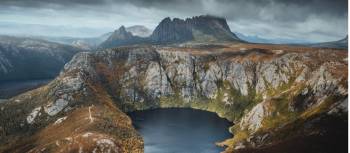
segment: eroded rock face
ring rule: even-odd
[[[267,98],[275,96],[283,92],[292,92],[288,88],[294,87],[301,91],[300,87],[304,89],[298,95],[307,95],[308,100],[300,104],[290,104],[290,110],[298,110],[300,106],[304,110],[316,104],[318,104],[326,97],[332,95],[347,95],[345,87],[338,83],[345,79],[344,76],[336,76],[327,70],[339,65],[344,66],[345,62],[336,62],[336,55],[329,57],[334,63],[324,62],[314,55],[309,53],[285,52],[262,52],[257,55],[255,50],[238,51],[240,53],[223,53],[219,54],[212,52],[203,53],[198,55],[175,48],[135,48],[124,48],[116,50],[108,50],[103,52],[99,52],[94,55],[83,53],[79,54],[69,63],[65,67],[65,73],[79,69],[93,77],[95,81],[110,82],[105,84],[105,88],[116,90],[112,91],[113,96],[121,98],[125,103],[150,101],[159,102],[162,97],[166,97],[179,95],[183,101],[190,102],[194,102],[199,98],[203,98],[209,100],[214,100],[218,98],[223,98],[219,94],[223,89],[227,92],[225,96],[225,105],[234,103],[227,99],[234,99],[233,94],[248,97],[252,95],[257,99],[257,103]],[[269,58],[262,60],[255,60],[248,56],[266,56]],[[323,64],[316,66],[309,63],[313,60]],[[246,60],[238,54],[246,54]],[[103,72],[98,68],[104,67]],[[314,54],[327,54],[323,52]],[[117,78],[112,80],[109,78]]]
[[[339,80],[333,79],[327,71],[326,73],[323,65],[318,69],[311,70],[303,61],[308,58],[306,54],[298,53],[289,53],[281,55],[271,60],[257,61],[235,61],[233,56],[225,59],[214,54],[206,54],[199,56],[194,55],[188,52],[180,51],[172,51],[162,48],[147,49],[141,50],[139,48],[126,51],[122,50],[114,53],[108,53],[119,55],[104,56],[100,64],[104,64],[110,67],[114,60],[120,63],[111,67],[125,67],[125,72],[118,73],[120,79],[119,83],[123,86],[121,94],[115,96],[124,97],[127,99],[136,99],[132,95],[137,93],[138,99],[148,99],[154,101],[158,101],[160,97],[178,94],[186,101],[193,101],[200,96],[209,99],[216,99],[218,91],[226,84],[233,90],[238,91],[240,95],[247,96],[253,92],[257,94],[267,95],[269,90],[275,90],[294,82],[306,82],[306,86],[312,88],[313,96],[324,95],[324,91],[333,94],[346,94],[334,91],[338,84]],[[108,73],[115,71],[110,68]],[[134,91],[136,86],[138,91]],[[307,79],[305,75],[309,75]],[[120,72],[123,69],[119,68]],[[318,74],[321,74],[318,78]]]
[[[261,102],[252,108],[250,112],[245,115],[241,120],[240,124],[241,130],[245,130],[245,128],[246,128],[251,131],[256,131],[260,128],[262,127],[262,123],[263,119],[269,115],[270,113],[268,109],[270,109],[267,107],[269,107],[266,102]]]
[[[203,16],[198,16],[186,19],[186,20],[175,18],[173,20],[168,17],[168,18],[163,19],[155,29],[150,37],[151,40],[160,43],[182,42],[191,41],[241,41],[234,33],[232,33],[225,19],[217,17],[206,15],[201,15]]]
[[[18,96],[11,100],[12,103],[1,104],[1,110],[17,110],[17,112],[2,111],[3,119],[10,124],[6,125],[0,123],[2,133],[13,133],[16,129],[25,133],[27,127],[37,132],[49,125],[64,126],[65,122],[78,115],[73,116],[68,114],[76,111],[85,110],[82,118],[87,120],[86,125],[90,128],[98,128],[91,125],[95,122],[94,115],[102,115],[93,110],[96,106],[101,112],[108,107],[108,112],[117,112],[112,118],[118,118],[119,123],[99,121],[118,130],[125,125],[129,128],[123,132],[132,131],[131,122],[122,111],[142,110],[150,108],[169,107],[190,107],[212,111],[235,122],[237,127],[235,132],[249,132],[245,135],[251,137],[239,140],[237,144],[231,144],[228,148],[238,148],[263,145],[271,136],[258,135],[265,129],[281,128],[285,124],[300,118],[307,119],[314,114],[326,112],[330,114],[347,111],[342,101],[347,97],[347,76],[340,72],[347,68],[347,62],[337,60],[342,59],[347,55],[339,51],[329,54],[325,51],[316,50],[303,52],[293,51],[294,48],[287,48],[285,52],[278,48],[266,49],[255,49],[264,46],[230,45],[224,46],[214,45],[213,49],[207,46],[173,47],[129,47],[110,49],[93,53],[80,53],[74,56],[72,61],[66,64],[59,77],[43,88]],[[140,140],[132,133],[130,137],[114,136],[113,141],[121,140],[120,149],[129,139]],[[24,114],[19,120],[12,121],[8,114],[18,114]],[[104,150],[112,149],[110,143],[103,143]],[[30,104],[29,108],[22,108],[20,104]],[[137,146],[133,148],[129,146],[128,151],[134,149],[141,151]],[[323,110],[324,106],[333,106],[330,109]],[[0,142],[7,142],[3,138]],[[95,147],[99,144],[96,140]],[[92,132],[84,130],[80,132]],[[102,116],[108,118],[111,116]]]

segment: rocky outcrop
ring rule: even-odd
[[[302,51],[298,48],[281,46],[261,46],[246,44],[215,44],[211,47],[199,45],[180,47],[123,47],[101,51],[94,53],[79,53],[65,66],[59,77],[45,87],[14,98],[10,102],[0,105],[3,110],[18,110],[16,111],[2,111],[0,115],[5,122],[0,123],[2,133],[6,133],[0,143],[8,143],[10,137],[19,137],[14,135],[13,127],[18,131],[31,136],[26,129],[30,128],[35,133],[42,133],[63,117],[67,117],[63,122],[83,115],[84,127],[74,139],[82,140],[81,135],[87,132],[94,132],[98,128],[96,137],[109,140],[121,148],[121,152],[140,151],[141,143],[130,124],[130,119],[122,112],[167,107],[188,107],[212,111],[232,121],[236,125],[230,129],[236,136],[226,143],[228,152],[245,148],[252,148],[273,143],[278,137],[269,133],[274,130],[287,129],[286,125],[297,125],[296,121],[310,124],[314,128],[311,119],[318,116],[334,112],[338,115],[343,113],[343,100],[347,98],[347,75],[341,72],[347,69],[347,62],[338,60],[348,56],[342,51],[330,52],[326,50],[322,50]],[[130,135],[120,135],[103,128],[101,129],[86,123],[96,123],[107,125],[113,129],[122,133],[126,132]],[[39,146],[32,146],[28,148],[48,148],[43,144]],[[10,116],[22,114],[13,122]],[[98,142],[94,141],[92,147],[85,146],[82,148],[94,148]],[[24,103],[31,107],[23,108]],[[71,147],[79,144],[70,143]],[[83,123],[75,123],[76,126]],[[56,140],[62,140],[59,136]]]
[[[267,112],[269,111],[269,107],[266,102],[261,102],[255,106],[242,118],[239,126],[241,127],[241,130],[247,130],[244,128],[246,128],[251,131],[256,131],[260,128],[262,127],[262,123],[264,118],[265,118],[271,113]]]

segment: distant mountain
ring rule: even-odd
[[[327,42],[319,43],[308,45],[309,46],[314,47],[329,48],[339,48],[344,49],[348,48],[348,34],[346,37],[340,40],[336,41]]]
[[[248,42],[255,43],[273,44],[302,44],[311,43],[309,42],[304,40],[290,39],[281,38],[271,39],[261,37],[256,35],[252,36],[253,35],[247,35],[237,32],[234,33],[242,40],[244,40]]]
[[[64,64],[70,60],[74,54],[78,52],[80,49],[72,46],[55,43],[37,39],[7,36],[0,36],[0,81],[17,80],[39,79],[48,78],[52,78],[56,76],[60,71]]]
[[[152,31],[146,27],[141,25],[133,25],[135,26],[126,27],[126,31],[131,32],[134,36],[145,37],[149,37],[152,33]]]
[[[111,44],[113,43],[111,41],[118,37],[117,35],[121,35],[120,34],[115,34],[115,32],[109,32],[97,37],[84,38],[70,37],[50,37],[40,36],[35,38],[43,39],[49,41],[60,43],[68,45],[73,45],[71,46],[77,47],[83,50],[92,50],[96,49],[100,44],[105,45],[109,44],[111,45],[116,44],[114,45],[128,44],[130,44],[124,41],[121,41],[121,39],[114,40],[119,42]],[[143,37],[142,38],[150,36],[152,33],[152,31],[144,26],[140,25],[134,25],[136,26],[124,27],[126,32],[130,32],[133,36]],[[105,42],[112,34],[114,34],[113,38],[112,38],[107,42]],[[139,40],[138,38],[135,39]],[[104,42],[106,43],[102,44]]]
[[[127,28],[123,26],[117,30],[113,32],[111,36],[98,47],[102,48],[110,48],[124,45],[143,44],[145,43],[150,44],[167,44],[172,43],[195,42],[217,42],[234,41],[241,42],[241,40],[232,32],[227,24],[226,19],[207,15],[203,15],[190,18],[184,20],[176,18],[172,19],[168,17],[162,20],[149,37],[143,37],[149,34],[148,33],[144,26],[134,26]]]
[[[113,33],[111,32],[107,32],[109,33],[102,34],[101,36],[97,37],[84,38],[72,37],[57,37],[41,36],[37,36],[33,37],[36,38],[59,43],[63,44],[70,45],[74,46],[83,50],[91,50],[95,49],[103,42]]]
[[[232,32],[227,24],[226,19],[207,15],[201,15],[203,16],[198,16],[186,19],[186,20],[175,18],[172,21],[169,17],[162,20],[158,26],[155,29],[150,37],[153,42],[160,43],[186,42],[187,41],[207,42],[222,41],[240,41],[240,39]]]
[[[127,45],[139,44],[140,43],[149,42],[148,39],[149,38],[138,37],[140,36],[135,36],[130,32],[128,32],[124,26],[121,26],[121,27],[113,32],[105,41],[101,43],[99,47],[102,48],[110,48],[118,46]]]

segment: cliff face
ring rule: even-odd
[[[147,34],[147,30],[140,28],[131,27],[125,29],[123,26],[117,30],[105,41],[98,48],[111,48],[120,46],[142,44],[154,44],[159,45],[180,43],[189,42],[200,42],[204,43],[211,42],[243,42],[232,32],[227,24],[226,19],[207,15],[203,15],[190,18],[184,20],[176,18],[170,19],[169,17],[162,20],[152,33],[151,35],[142,35],[136,34],[143,30]],[[126,32],[129,30],[131,32]],[[134,34],[133,36],[132,31]]]
[[[22,151],[32,149],[55,148],[53,144],[56,140],[60,142],[66,137],[76,135],[79,140],[87,132],[99,134],[92,136],[102,138],[107,137],[124,152],[142,151],[142,141],[131,126],[129,118],[122,112],[163,107],[189,107],[216,112],[221,116],[229,119],[236,124],[231,129],[235,137],[221,144],[227,146],[227,152],[262,146],[289,139],[268,133],[275,130],[286,131],[292,125],[301,125],[294,122],[308,122],[320,116],[340,116],[348,111],[344,101],[347,97],[347,74],[342,72],[347,70],[347,53],[339,50],[331,50],[261,45],[235,44],[212,44],[214,45],[178,47],[130,47],[111,49],[94,53],[79,53],[66,65],[58,78],[43,88],[15,97],[5,104],[1,104],[1,120],[6,122],[0,123],[2,136],[1,144],[10,144],[4,149],[13,148],[13,144],[8,141],[20,138],[16,133],[20,130],[22,135],[28,135],[39,142],[39,138],[46,140],[16,150]],[[62,127],[69,127],[83,125],[81,129],[66,132],[66,136],[46,137],[41,135],[55,128],[55,123],[62,121]],[[96,141],[92,146],[81,145],[86,149],[101,148]],[[79,122],[70,124],[67,121],[77,119],[79,115],[84,117]],[[305,131],[309,134],[316,130],[308,131],[301,127],[294,131]],[[65,146],[80,146],[68,141]],[[309,127],[319,129],[310,122]],[[13,115],[19,116],[14,120]],[[115,129],[119,134],[113,133]],[[102,124],[107,126],[96,126]]]
[[[191,18],[187,18],[186,20],[182,20],[175,17],[172,21],[170,18],[166,18],[161,21],[152,34],[150,38],[155,42],[160,43],[186,42],[187,41],[203,41],[207,42],[214,41],[240,41],[238,37],[234,34],[231,31],[227,24],[226,20],[222,18],[210,16],[206,16],[198,16]]]

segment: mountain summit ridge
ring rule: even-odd
[[[122,26],[117,30],[104,42],[100,46],[100,48],[109,48],[126,45],[143,44],[145,43],[150,44],[168,44],[173,43],[196,42],[242,42],[230,29],[225,18],[208,15],[202,15],[200,16],[196,16],[189,18],[184,19],[167,17],[162,20],[155,29],[150,36],[146,37],[141,37],[133,34],[132,32],[128,33],[128,28]]]
[[[151,39],[156,42],[174,42],[197,41],[203,42],[224,41],[242,41],[233,33],[232,33],[229,27],[225,18],[218,17],[209,15],[202,15],[200,16],[195,16],[191,18],[182,19],[176,18],[171,19],[170,17],[163,19],[155,29],[151,35]]]

